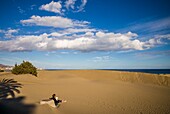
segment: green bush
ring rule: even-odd
[[[31,63],[27,61],[25,62],[26,61],[22,61],[24,62],[19,65],[15,64],[15,66],[12,70],[12,73],[17,75],[20,74],[31,74],[35,76],[37,76],[37,71],[36,67],[33,66],[32,63]]]

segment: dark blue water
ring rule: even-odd
[[[135,72],[149,73],[156,74],[170,74],[170,69],[94,69],[97,70],[109,70],[118,71],[122,71]],[[79,70],[77,69],[45,69],[48,70]],[[89,68],[89,70],[90,70],[90,69]]]
[[[149,73],[156,74],[170,74],[170,69],[102,69],[105,70],[111,70],[122,71],[135,72]]]

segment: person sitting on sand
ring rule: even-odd
[[[59,98],[55,95],[57,94],[53,94],[51,98],[42,100],[40,102],[41,105],[46,104],[50,105],[51,107],[58,108],[59,107],[61,103],[68,102],[65,100],[59,100]]]
[[[61,105],[59,104],[65,101],[57,99],[56,98],[56,94],[54,94],[53,93],[52,98],[48,98],[54,101],[56,107],[59,107]]]

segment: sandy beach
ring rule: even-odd
[[[0,74],[0,80],[4,79],[13,79],[22,84],[22,88],[19,89],[21,93],[15,94],[15,98],[24,97],[22,105],[32,105],[32,111],[28,111],[24,114],[61,114],[122,114],[166,114],[170,113],[170,79],[169,75],[161,75],[141,73],[129,72],[112,71],[98,70],[61,70],[57,71],[38,71],[38,76],[36,77],[28,74],[22,75],[14,75],[10,73],[5,72]],[[48,99],[54,93],[61,99],[67,100],[67,103],[62,103],[59,108],[54,108],[46,104],[44,105],[40,105],[39,102],[44,99]],[[27,106],[19,107],[15,102],[9,103],[1,102],[1,105],[6,106],[7,110],[11,108],[23,111],[27,110]]]

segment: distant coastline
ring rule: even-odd
[[[170,69],[83,69],[86,70],[104,70],[117,71],[133,72],[140,72],[145,73],[158,74],[170,74]],[[62,70],[84,70],[82,69],[44,69],[49,71]]]

